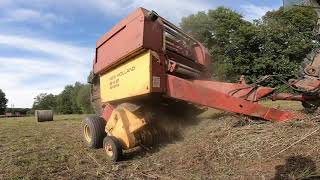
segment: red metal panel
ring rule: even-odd
[[[108,38],[108,39],[97,48],[96,53],[96,62],[94,65],[94,73],[98,74],[100,72],[109,67],[118,61],[122,58],[128,55],[136,50],[141,49],[143,44],[143,28],[144,30],[143,13],[139,16],[127,24],[122,27]]]
[[[159,52],[163,51],[163,28],[160,20],[152,21],[147,18],[148,11],[142,8],[140,8],[116,25],[112,30],[97,41],[96,58],[94,64],[94,74],[101,74],[106,70],[112,68],[112,66],[122,62],[122,61],[143,49],[150,49]]]
[[[161,56],[160,56],[155,52],[153,52],[151,53],[152,57],[152,72],[151,74],[152,92],[165,92],[166,86],[166,80],[165,57]],[[158,82],[159,80],[160,78],[160,82]]]
[[[265,107],[259,104],[244,100],[239,98],[233,97],[215,90],[211,89],[199,84],[194,83],[174,76],[168,75],[167,84],[167,95],[173,98],[182,100],[187,101],[201,105],[218,109],[231,112],[243,114],[255,117],[259,117],[267,120],[279,122],[301,117],[301,115],[293,112],[282,111],[272,108]]]
[[[265,87],[258,87],[256,88],[245,84],[235,83],[228,83],[212,81],[198,80],[194,80],[193,83],[197,84],[210,89],[232,96],[245,99],[251,101],[257,101],[262,98],[266,96],[271,94],[274,90],[273,88]]]
[[[106,104],[103,106],[105,106],[103,110],[102,117],[107,123],[114,109],[114,107],[110,104]]]
[[[210,59],[208,50],[201,44],[199,43],[200,44],[196,44],[194,48],[195,54],[198,61],[198,63],[202,64],[203,65],[207,68],[207,73],[212,74],[208,72],[211,70],[209,70],[211,66],[211,61]]]
[[[110,31],[105,34],[98,40],[97,39],[96,47],[100,47],[102,45],[115,34],[121,29],[132,21],[136,19],[140,16],[144,16],[144,10],[143,8],[139,8],[133,12],[113,27],[112,28]]]

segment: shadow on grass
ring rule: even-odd
[[[287,159],[285,164],[284,165],[280,165],[275,167],[276,171],[275,175],[274,180],[289,180],[293,179],[310,180],[316,180],[320,179],[320,175],[316,173],[317,169],[315,162],[309,157],[304,157],[300,155],[298,156],[292,156]]]

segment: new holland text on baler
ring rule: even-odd
[[[180,111],[187,111],[200,106],[208,107],[278,122],[294,119],[300,117],[298,113],[266,107],[257,103],[261,98],[270,97],[274,100],[288,100],[301,101],[307,109],[317,107],[318,94],[302,92],[311,92],[319,88],[320,82],[311,76],[306,76],[298,80],[291,81],[291,85],[300,90],[301,95],[283,94],[274,94],[273,88],[259,86],[258,84],[250,85],[243,83],[231,83],[219,82],[210,80],[211,75],[210,66],[210,59],[207,49],[200,43],[177,27],[154,12],[139,8],[114,27],[97,41],[96,48],[96,56],[93,63],[93,71],[88,81],[92,84],[92,99],[97,115],[85,119],[82,126],[84,138],[89,147],[94,148],[103,147],[107,154],[113,161],[117,161],[122,155],[122,151],[141,145],[150,143],[157,134],[149,125],[155,122],[149,112],[156,112],[160,109],[180,109]]]

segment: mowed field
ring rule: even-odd
[[[221,112],[214,110],[208,110],[190,123],[175,125],[167,124],[180,134],[178,138],[172,139],[153,148],[139,148],[126,153],[123,161],[116,163],[110,162],[102,149],[95,150],[87,148],[82,141],[81,130],[81,121],[87,115],[71,115],[55,116],[54,122],[37,123],[33,117],[23,118],[0,119],[0,179],[291,179],[308,177],[315,179],[320,175],[320,120],[317,115],[309,116],[303,120],[280,123],[275,123],[260,121],[256,122],[244,117]],[[273,105],[276,107],[301,111],[299,103],[288,103],[280,102]],[[264,104],[271,105],[270,101]]]

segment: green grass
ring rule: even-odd
[[[67,177],[71,175],[76,178],[86,178],[90,173],[90,177],[95,175],[97,171],[91,171],[88,166],[94,167],[98,165],[91,163],[93,162],[92,158],[101,155],[103,160],[103,152],[88,150],[84,145],[82,141],[81,130],[81,121],[87,115],[61,115],[55,117],[53,122],[49,122],[37,123],[34,117],[0,119],[0,179],[22,179],[35,179],[33,178],[41,179],[54,178],[52,179]]]
[[[0,179],[153,179],[157,178],[164,179],[245,179],[270,179],[278,175],[292,177],[304,177],[316,175],[320,167],[319,149],[320,139],[320,132],[319,130],[301,141],[299,140],[320,127],[319,121],[313,120],[304,120],[281,123],[245,123],[241,126],[236,126],[242,120],[242,116],[235,116],[217,111],[211,110],[200,119],[194,119],[194,123],[182,128],[176,129],[182,135],[182,139],[171,141],[158,147],[149,149],[140,149],[126,154],[126,160],[118,163],[111,163],[102,149],[95,150],[87,148],[82,140],[81,129],[81,121],[88,115],[56,115],[53,122],[37,123],[34,117],[0,119]],[[300,111],[302,108],[298,102],[262,102],[267,106]],[[171,123],[167,125],[175,128]]]

